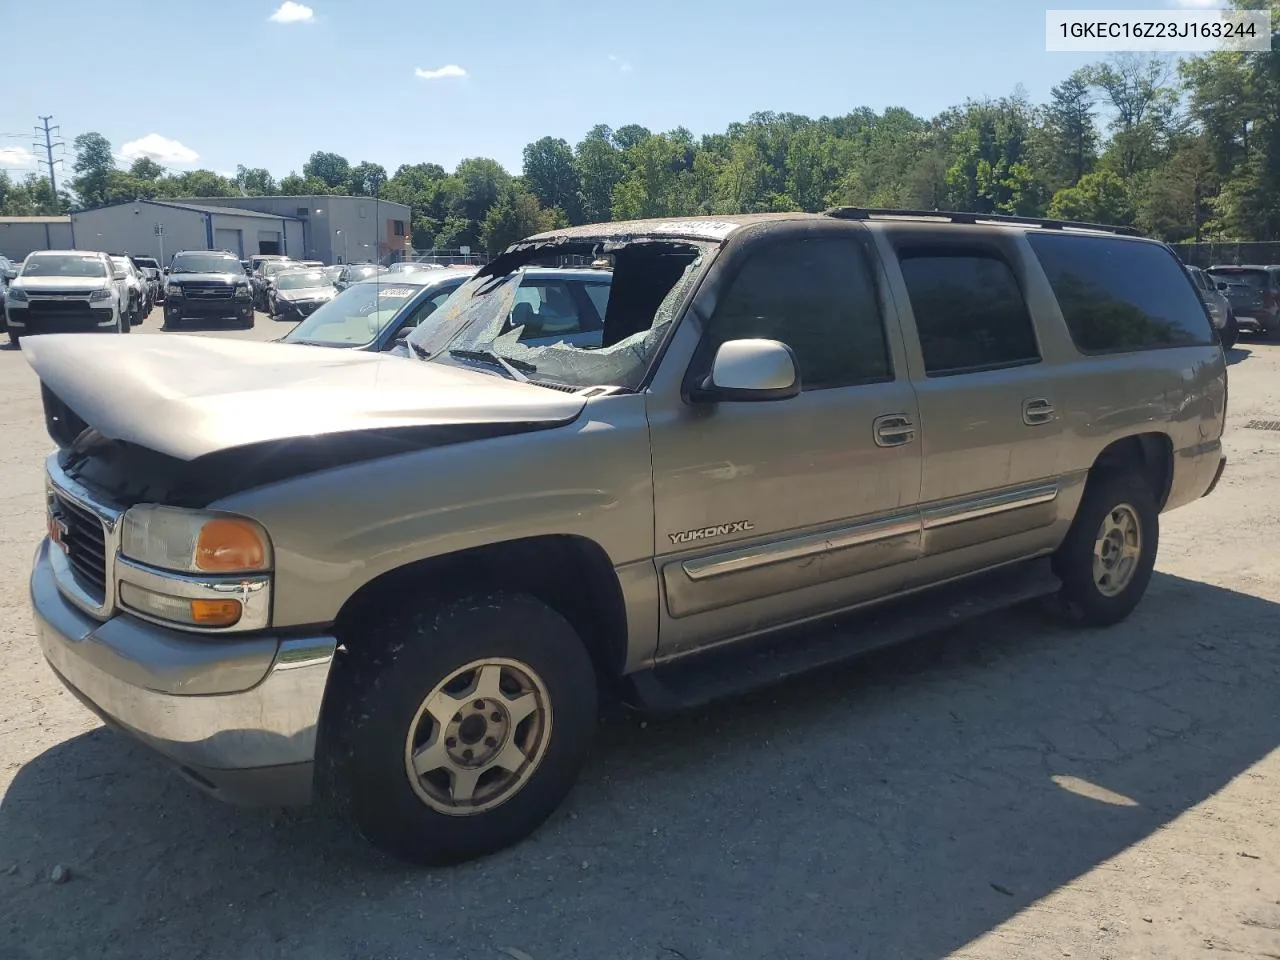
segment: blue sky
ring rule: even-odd
[[[68,145],[76,134],[96,129],[124,156],[150,155],[168,168],[234,171],[237,163],[268,168],[277,177],[299,169],[311,151],[327,150],[394,169],[403,162],[432,161],[451,169],[464,156],[490,156],[517,173],[524,144],[547,134],[575,142],[593,125],[638,123],[657,131],[685,125],[696,134],[715,132],[759,109],[832,116],[860,107],[901,106],[927,116],[971,97],[1006,95],[1020,82],[1037,102],[1064,76],[1099,56],[1044,52],[1045,8],[1227,6],[1210,0],[1017,0],[873,2],[866,0],[813,0],[788,5],[760,0],[651,0],[629,5],[540,0],[537,4],[362,0],[184,0],[63,0],[53,13],[36,3],[14,3],[6,12],[0,112],[0,166],[16,174],[33,168],[27,151],[37,115],[53,114]],[[18,38],[47,36],[53,30],[58,43],[17,42]]]

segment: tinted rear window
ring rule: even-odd
[[[1209,272],[1215,277],[1230,283],[1246,285],[1255,289],[1264,289],[1267,284],[1267,272],[1260,270],[1243,270],[1224,268],[1211,268]]]
[[[1026,237],[1043,267],[1062,310],[1073,341],[1083,353],[1094,354],[1180,346],[1209,345],[1215,342],[1207,313],[1175,256],[1158,244],[1117,238],[1029,232]]]

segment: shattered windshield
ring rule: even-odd
[[[428,325],[420,326],[408,339],[417,357],[493,370],[518,369],[532,381],[574,387],[613,386],[633,391],[640,385],[666,337],[682,301],[714,249],[713,243],[644,239],[607,245],[614,269],[558,269],[546,265],[592,253],[600,244],[567,243],[542,245],[534,251],[507,253],[459,288]]]

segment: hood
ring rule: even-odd
[[[170,273],[167,278],[170,282],[183,283],[187,282],[210,283],[222,283],[231,284],[236,282],[247,283],[249,278],[243,275],[227,273],[184,273]]]
[[[34,276],[30,277],[20,277],[12,282],[15,287],[32,292],[48,291],[53,292],[89,292],[103,288],[109,283],[108,278],[100,277],[48,276],[49,277]]]
[[[487,373],[373,353],[275,343],[166,334],[125,337],[91,337],[74,334],[51,334],[24,339],[22,352],[46,388],[81,419],[103,435],[183,460],[246,445],[293,438],[407,427],[492,424],[537,424],[550,426],[575,420],[585,405],[585,398]]]
[[[320,286],[283,290],[276,288],[276,295],[278,299],[289,300],[303,300],[316,299],[322,297],[332,297],[336,292],[330,283]]]

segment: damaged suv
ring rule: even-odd
[[[1097,228],[1050,221],[842,209],[820,214],[766,214],[593,225],[545,233],[517,244],[475,274],[408,340],[412,357],[177,335],[156,343],[49,336],[27,345],[57,450],[47,461],[48,535],[36,553],[30,587],[40,647],[56,674],[101,717],[165,755],[190,781],[226,800],[283,805],[330,797],[372,842],[419,863],[448,863],[493,852],[534,831],[567,795],[587,757],[601,696],[657,711],[699,704],[1025,600],[1044,597],[1085,626],[1113,625],[1138,605],[1156,562],[1160,514],[1208,495],[1222,475],[1226,364],[1194,288],[1167,245]],[[531,340],[548,318],[518,296],[524,268],[586,261],[612,264],[600,335],[589,342]]]

